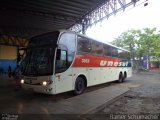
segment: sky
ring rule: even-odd
[[[114,16],[114,15],[110,17],[109,18],[108,20],[106,19],[100,23],[94,25],[87,30],[86,35],[90,37],[106,43],[112,41],[120,35],[121,33],[131,29],[142,29],[148,27],[148,28],[152,28],[156,27],[158,31],[159,29],[160,31],[160,0],[148,0],[148,5],[146,6],[144,6],[144,4],[137,5],[140,3],[144,1],[145,0],[140,0],[140,2],[138,2],[136,7],[131,6],[123,12],[124,11],[122,11],[118,13]]]

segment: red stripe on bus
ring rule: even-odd
[[[98,56],[86,55],[76,55],[74,62],[72,66],[73,67],[112,67],[123,66],[127,66],[127,63],[123,62],[120,61],[122,60],[118,58],[102,57]]]

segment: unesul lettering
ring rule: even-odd
[[[115,62],[111,61],[101,60],[100,62],[100,66],[116,66],[114,67],[120,66],[118,67],[122,66],[125,67],[126,66],[127,67],[128,66],[128,62],[116,62],[118,61]]]

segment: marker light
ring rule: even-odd
[[[47,84],[46,80],[45,82],[44,80],[42,83],[43,86],[46,86]]]
[[[21,80],[21,84],[24,84],[24,80],[22,78]]]

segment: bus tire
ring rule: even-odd
[[[76,79],[74,93],[75,95],[79,95],[82,94],[85,88],[85,83],[83,78],[81,77],[79,77]]]
[[[123,80],[124,82],[127,77],[127,72],[125,71],[124,73]]]
[[[121,72],[120,71],[119,76],[118,83],[122,83],[124,78],[123,77],[123,73]]]

